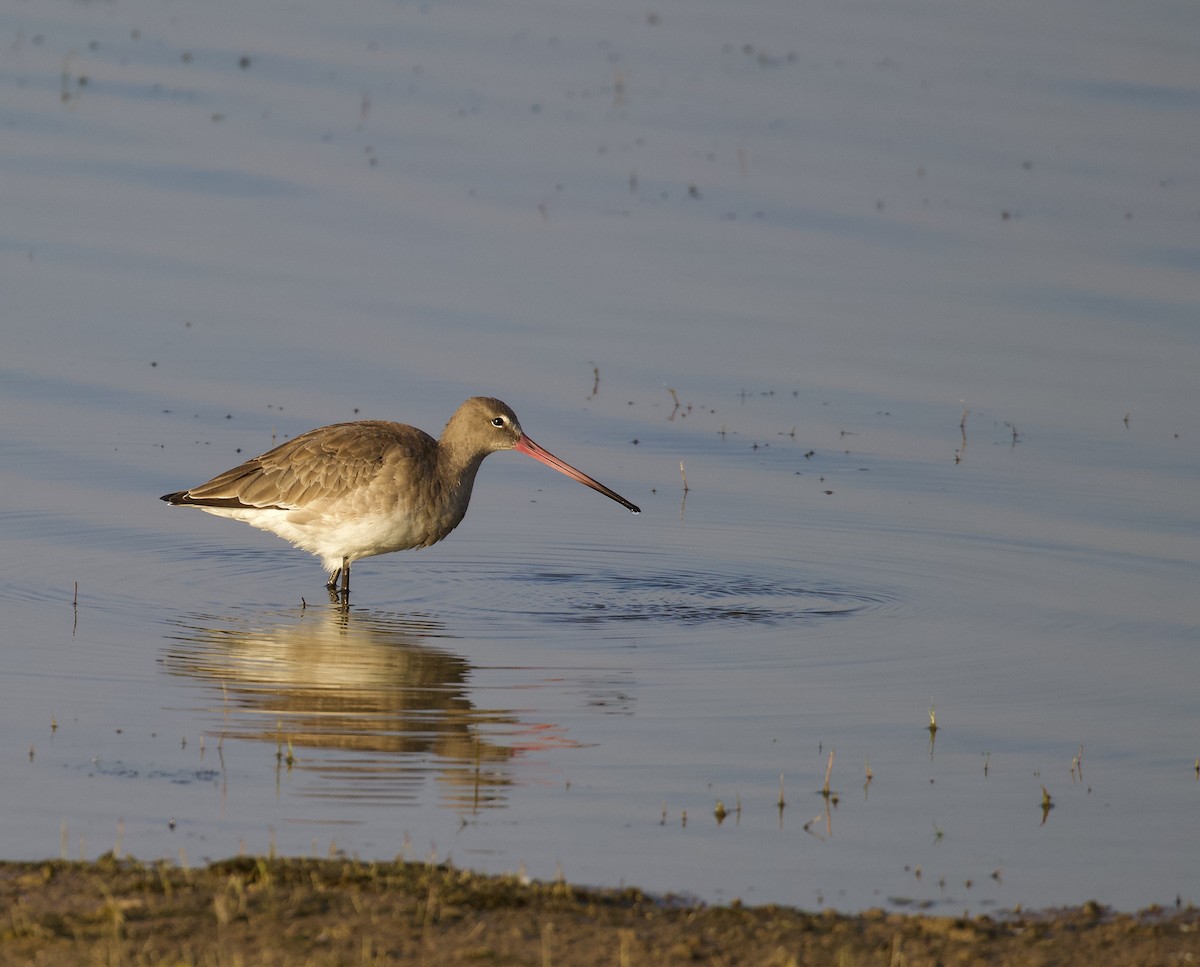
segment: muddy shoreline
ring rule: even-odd
[[[368,863],[349,860],[238,858],[195,869],[104,857],[92,863],[52,861],[0,863],[0,964],[301,964],[376,963],[584,965],[681,964],[1079,965],[1100,963],[1179,964],[1200,961],[1200,910],[1151,908],[1135,914],[1114,912],[1096,903],[1057,911],[1013,912],[997,918],[911,915],[875,910],[853,915],[778,907],[711,906],[672,903],[634,890],[590,890],[559,883],[524,883],[511,876],[485,876],[449,867],[415,863]]]

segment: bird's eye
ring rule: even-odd
[[[498,428],[502,428],[506,425],[506,421],[504,417],[499,416],[492,419],[491,423],[494,427]]]

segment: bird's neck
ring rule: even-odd
[[[464,500],[469,498],[477,472],[486,454],[482,454],[465,447],[458,446],[451,442],[444,442],[439,444],[437,455],[437,477],[450,495]]]

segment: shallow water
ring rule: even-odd
[[[980,11],[913,3],[798,11],[791,3],[685,7],[398,5],[341,13],[322,5],[118,3],[0,11],[0,193],[5,352],[0,368],[0,611],[2,617],[0,857],[93,856],[110,849],[192,863],[247,851],[448,858],[475,868],[761,903],[981,910],[1099,900],[1127,908],[1197,899],[1200,726],[1197,318],[1200,102],[1187,38],[1200,26],[1187,6],[1144,17],[1115,3]],[[435,433],[464,396],[502,396],[537,441],[643,506],[640,518],[513,454],[488,460],[460,531],[432,549],[357,563],[350,611],[330,607],[317,561],[245,526],[160,504],[158,494],[192,485],[310,426],[359,417],[402,419]]]

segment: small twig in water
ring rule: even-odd
[[[668,391],[673,399],[673,408],[667,419],[672,422],[680,408],[680,404],[678,396],[674,389],[668,387]]]
[[[1053,800],[1045,786],[1041,785],[1042,797],[1041,803],[1042,815],[1042,826],[1046,823],[1047,818],[1050,811],[1054,806]]]
[[[61,89],[60,98],[63,103],[67,103],[71,99],[70,82],[70,75],[69,68],[72,57],[75,56],[75,51],[71,50],[65,56],[62,63],[61,74]]]
[[[686,494],[690,490],[687,482],[686,473],[684,466],[684,463],[681,459],[680,464],[680,468],[682,480],[683,492]]]

